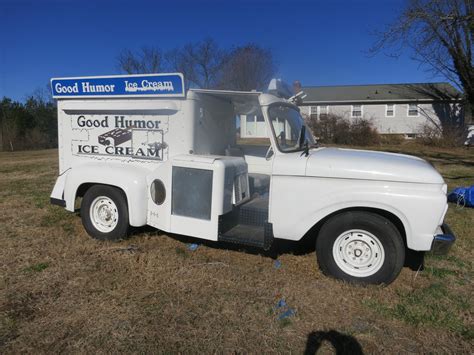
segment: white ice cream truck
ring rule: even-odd
[[[151,226],[163,231],[214,241],[232,242],[269,249],[275,239],[297,240],[312,238],[316,246],[317,261],[325,274],[351,282],[362,283],[387,284],[394,280],[403,266],[407,249],[446,253],[456,238],[443,222],[447,209],[447,187],[440,174],[427,162],[419,158],[405,155],[359,150],[318,147],[294,103],[296,98],[280,80],[272,80],[267,93],[192,89],[185,91],[182,74],[89,77],[51,79],[53,95],[58,101],[59,173],[50,201],[72,212],[79,208],[85,230],[94,238],[102,240],[118,240],[126,237],[130,227]],[[239,137],[239,115],[256,116],[267,125],[268,139],[244,140]]]

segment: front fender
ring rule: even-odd
[[[142,226],[146,224],[147,210],[147,184],[146,177],[150,172],[149,170],[135,166],[126,167],[122,164],[108,163],[86,163],[68,170],[64,185],[64,199],[66,203],[66,209],[70,211],[74,211],[75,201],[79,187],[84,184],[103,184],[117,187],[123,190],[126,196],[129,210],[129,223],[133,226]]]
[[[301,239],[313,226],[326,217],[338,211],[350,208],[373,208],[386,211],[396,216],[402,223],[405,230],[408,248],[416,250],[430,250],[433,236],[446,211],[446,197],[439,184],[419,184],[392,182],[344,179],[305,177],[273,176],[272,180],[270,210],[270,220],[273,224],[274,236],[278,238],[297,240]]]
[[[320,221],[333,214],[343,210],[356,209],[368,209],[366,210],[374,209],[388,212],[398,218],[402,224],[406,234],[407,240],[412,240],[412,231],[411,224],[403,212],[387,204],[374,201],[369,199],[362,200],[354,200],[334,203],[314,212],[314,214],[310,216],[305,216],[303,224],[305,225],[304,229],[306,230],[303,235],[307,233],[315,224],[314,221]]]

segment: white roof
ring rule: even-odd
[[[197,89],[190,89],[188,93],[200,95],[208,95],[220,99],[231,101],[234,106],[236,114],[249,114],[256,113],[260,109],[259,96],[263,93],[256,91],[241,91],[219,90]]]

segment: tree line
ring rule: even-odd
[[[44,149],[57,147],[57,121],[56,104],[51,98],[49,94],[43,91],[38,91],[34,94],[29,96],[24,103],[18,102],[5,97],[0,102],[0,151],[10,151],[30,149]]]

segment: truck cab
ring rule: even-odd
[[[317,260],[324,273],[349,282],[387,284],[394,280],[403,266],[406,249],[445,252],[455,239],[443,221],[446,210],[446,185],[438,172],[425,160],[405,155],[335,148],[319,147],[299,112],[297,99],[281,81],[273,80],[267,93],[192,89],[185,91],[182,74],[156,74],[148,75],[52,79],[53,95],[58,99],[59,173],[50,201],[72,211],[79,207],[84,228],[94,239],[117,240],[127,237],[129,227],[152,226],[163,231],[219,242],[224,241],[269,249],[276,238],[297,241],[308,235],[316,244]],[[265,124],[266,138],[248,139],[240,137],[241,117],[254,117]],[[100,92],[89,92],[92,87],[109,88]]]

